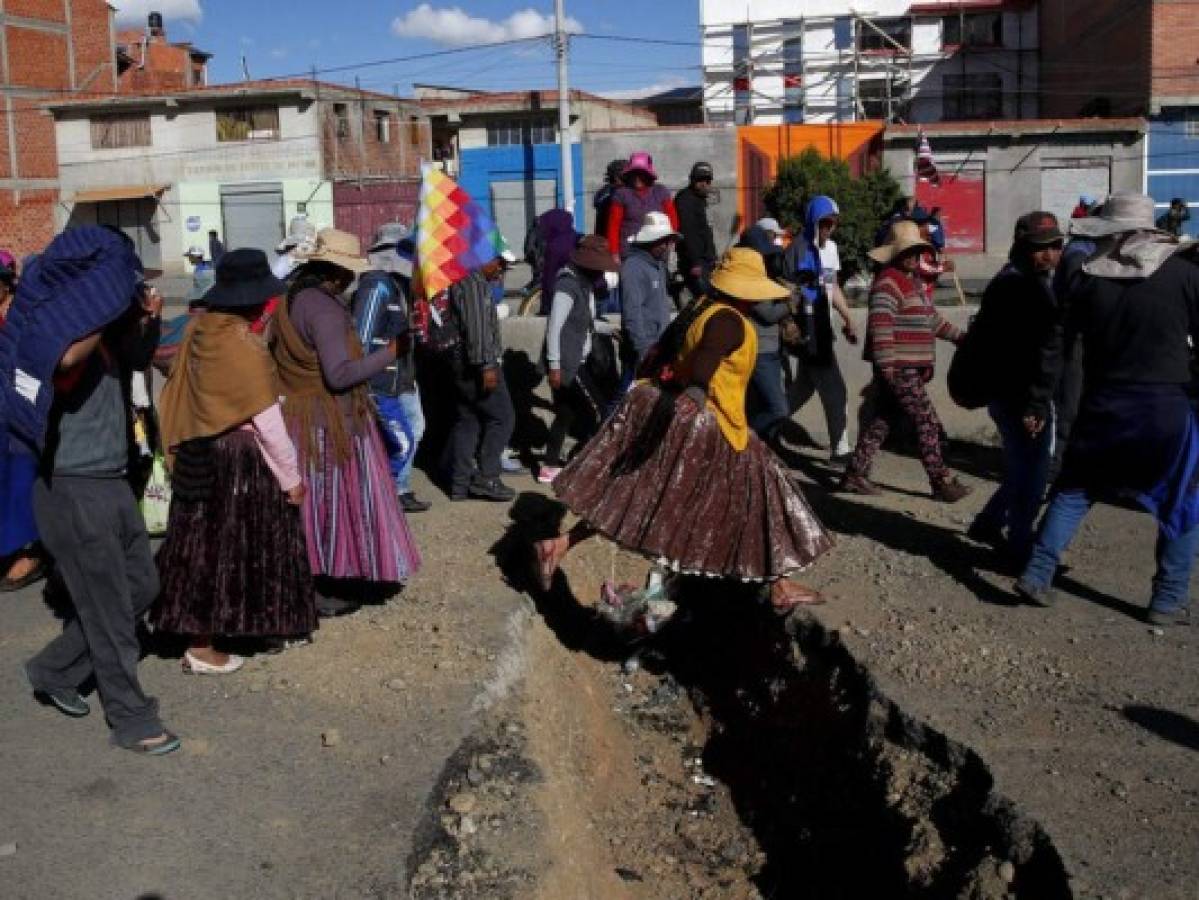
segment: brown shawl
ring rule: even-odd
[[[335,397],[325,383],[317,352],[300,335],[291,319],[291,304],[293,299],[290,295],[277,307],[274,323],[273,353],[284,398],[283,413],[291,429],[298,437],[297,446],[306,459],[313,459],[318,451],[318,424],[323,424],[327,429],[335,462],[342,463],[349,459],[351,446],[343,415]],[[351,389],[351,418],[354,424],[364,424],[371,420],[371,407],[367,385],[361,384]],[[359,359],[364,355],[361,343],[353,328],[347,328],[348,353],[352,359]],[[313,288],[324,293],[330,302],[342,304],[338,298],[319,288]]]
[[[197,317],[188,326],[160,399],[160,423],[168,470],[172,467],[177,447],[185,441],[219,435],[248,421],[279,400],[271,356],[262,338],[250,331],[248,322],[240,316],[211,310]]]

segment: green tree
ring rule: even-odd
[[[867,268],[867,253],[873,246],[874,233],[902,194],[900,184],[884,169],[876,169],[859,178],[853,177],[846,162],[825,157],[816,149],[808,149],[798,156],[780,159],[776,179],[764,193],[764,201],[773,216],[794,234],[802,234],[806,207],[811,197],[823,194],[833,198],[841,211],[840,224],[835,236],[846,276]]]

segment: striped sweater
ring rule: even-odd
[[[864,357],[880,368],[933,368],[935,361],[935,339],[940,338],[955,343],[961,341],[962,331],[941,316],[914,279],[894,268],[886,268],[877,275],[870,291],[867,335]]]

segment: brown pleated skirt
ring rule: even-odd
[[[575,514],[608,538],[677,572],[760,581],[772,581],[804,569],[832,546],[832,538],[813,513],[796,484],[769,449],[751,433],[748,447],[738,454],[725,439],[711,411],[676,416],[672,396],[654,385],[644,384],[634,388],[593,439],[575,457],[552,483],[555,493]]]
[[[234,431],[214,439],[211,454],[211,483],[193,494],[177,489],[171,501],[166,538],[156,554],[162,589],[148,619],[157,630],[181,635],[251,636],[296,636],[309,634],[317,628],[315,597],[299,509],[289,504],[264,459],[252,432]]]

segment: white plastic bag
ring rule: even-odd
[[[171,489],[165,467],[164,457],[160,454],[156,454],[153,461],[149,479],[145,487],[141,504],[141,509],[147,530],[151,537],[160,537],[166,533],[171,497]]]

